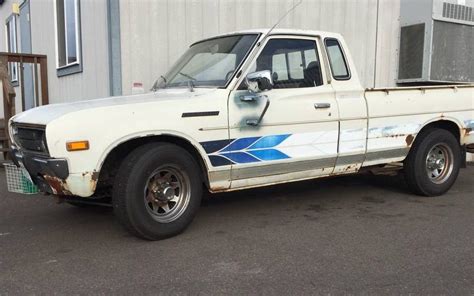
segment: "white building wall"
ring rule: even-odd
[[[165,73],[170,66],[187,48],[192,42],[221,33],[244,29],[271,27],[297,0],[124,0],[120,0],[121,34],[122,78],[123,94],[130,94],[133,82],[142,82],[147,89],[155,78]],[[365,87],[384,86],[394,86],[398,61],[400,0],[303,0],[302,4],[280,23],[280,28],[297,28],[341,32],[347,41],[358,69],[358,73]]]
[[[106,0],[80,0],[82,39],[82,61],[83,69],[82,73],[78,73],[58,78],[56,70],[56,52],[55,33],[54,0],[30,0],[30,14],[32,53],[39,54],[46,54],[48,58],[48,73],[50,102],[55,103],[75,101],[109,96],[109,77],[107,11]],[[7,51],[5,25],[5,21],[12,13],[12,4],[24,2],[19,0],[7,0],[0,8],[0,51]],[[17,112],[21,112],[21,98],[20,87],[15,87]],[[17,49],[21,50],[20,37],[20,24],[17,16]],[[0,116],[3,117],[3,111]]]
[[[109,96],[108,55],[107,12],[106,0],[80,0],[81,19],[82,61],[83,69],[82,73],[77,73],[66,76],[58,77],[56,70],[56,55],[54,5],[54,0],[30,0],[31,10],[32,52],[36,54],[46,54],[48,57],[48,68],[49,90],[50,102],[54,103],[75,101]]]

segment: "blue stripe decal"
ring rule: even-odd
[[[209,155],[209,160],[210,158],[211,164],[215,167],[220,166],[231,165],[235,163],[226,158],[221,156],[215,155]]]
[[[278,150],[274,149],[264,149],[260,150],[252,150],[247,152],[258,158],[261,160],[265,161],[278,160],[291,158],[289,156]]]
[[[271,148],[276,146],[280,144],[290,136],[289,134],[284,134],[286,135],[278,135],[266,136],[257,141],[256,143],[249,147],[249,149],[254,149]]]
[[[289,159],[290,157],[276,147],[282,143],[292,135],[290,134],[282,134],[280,135],[274,135],[259,137],[249,137],[232,140],[222,140],[202,142],[201,143],[207,154],[211,163],[214,167],[248,163],[253,163]]]
[[[247,138],[241,138],[236,140],[226,147],[219,152],[224,152],[237,151],[242,150],[246,148],[261,138],[259,137],[251,137]]]
[[[248,163],[259,162],[259,159],[258,159],[247,153],[243,152],[232,152],[228,153],[224,153],[220,154],[228,158],[236,163]]]
[[[231,140],[217,140],[215,141],[201,142],[200,144],[202,145],[207,154],[210,154],[216,152],[220,150],[228,145],[233,141]]]

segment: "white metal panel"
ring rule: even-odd
[[[201,38],[231,31],[261,27],[271,27],[297,0],[261,0],[257,1],[243,0],[159,0],[155,1],[139,0],[120,0],[121,14],[123,93],[130,94],[133,81],[141,81],[147,89],[158,76],[164,74],[167,70],[191,44]],[[394,86],[397,66],[397,61],[400,0],[320,0],[303,0],[302,4],[286,17],[278,27],[320,30],[338,32],[344,36],[353,56],[362,83],[364,87]],[[379,15],[377,22],[377,11]]]
[[[385,85],[395,85],[398,74],[399,44],[400,40],[400,20],[399,16],[400,6],[400,0],[395,1],[380,1],[379,8],[378,26],[377,35],[376,64],[375,87],[379,87]]]

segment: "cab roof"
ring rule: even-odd
[[[279,28],[274,28],[270,33],[270,35],[296,35],[317,36],[326,37],[341,38],[341,34],[330,32],[325,31],[309,30],[295,29]],[[262,28],[260,29],[253,29],[236,31],[218,35],[212,38],[225,36],[229,35],[246,34],[260,34],[267,35],[271,28]]]
[[[335,38],[341,40],[342,38],[341,34],[324,31],[309,30],[295,29],[289,29],[281,28],[277,29],[275,28],[270,32],[270,36],[277,35],[285,35],[308,36],[319,36],[323,38],[329,37],[330,38]],[[221,34],[202,39],[192,43],[190,46],[208,40],[223,37],[235,35],[250,34],[256,34],[267,35],[271,29],[269,28],[262,28],[260,29],[254,29],[235,31]]]

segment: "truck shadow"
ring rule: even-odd
[[[333,215],[324,215],[336,211],[341,211],[346,215],[352,216],[373,214],[374,211],[386,211],[388,203],[419,201],[408,190],[403,179],[398,177],[353,175],[283,184],[267,187],[215,194],[204,200],[196,218],[189,230],[184,233],[184,237],[193,237],[209,232],[222,232],[225,225],[237,232],[240,227],[261,230],[261,228],[304,221],[310,223],[332,219]],[[50,232],[69,241],[82,240],[102,241],[104,236],[111,238],[115,237],[115,241],[131,236],[114,220],[112,208],[102,207],[79,208],[66,204],[56,205],[49,197],[40,195],[28,197],[13,194],[9,195],[3,206],[14,209],[10,217],[4,216],[2,231],[16,233],[21,229],[27,234],[35,233],[35,239],[44,240],[40,233]],[[25,217],[19,220],[14,217]]]
[[[331,198],[344,200],[349,199],[362,193],[365,195],[370,192],[371,195],[387,195],[383,192],[405,196],[412,196],[402,175],[392,176],[358,175],[352,175],[350,176],[341,176],[305,181],[294,182],[265,187],[248,189],[239,191],[213,194],[206,194],[202,203],[203,207],[221,205],[236,202],[240,203],[258,198],[260,200],[288,198],[297,199],[306,197],[320,199]]]

